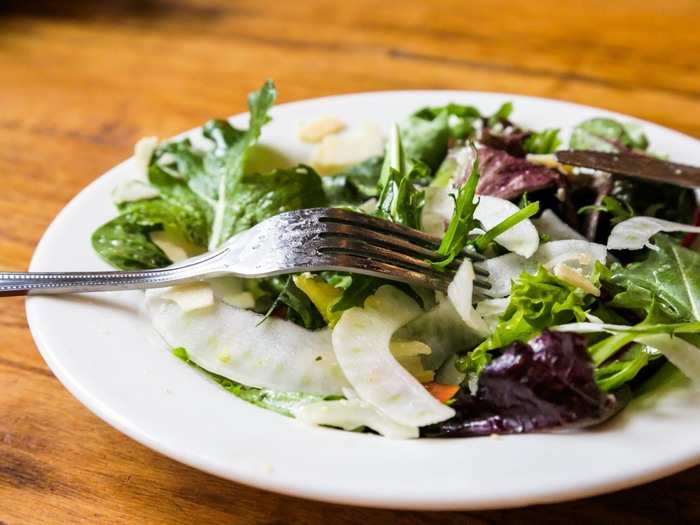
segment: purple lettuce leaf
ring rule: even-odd
[[[481,176],[477,190],[478,194],[498,197],[506,199],[516,199],[526,192],[531,193],[535,191],[551,187],[563,187],[565,183],[563,176],[559,173],[544,166],[532,164],[523,158],[515,157],[501,150],[482,145],[478,150]]]
[[[587,351],[585,338],[579,334],[546,331],[526,344],[518,342],[512,344],[481,371],[475,396],[463,392],[452,405],[458,414],[449,420],[421,429],[422,435],[428,437],[462,437],[531,432],[569,427],[582,427],[598,423],[614,415],[623,404],[613,395],[602,392],[595,382],[593,365]]]

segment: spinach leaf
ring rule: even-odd
[[[217,151],[223,160],[223,172],[218,182],[217,197],[214,213],[212,232],[209,241],[209,248],[214,249],[235,233],[241,230],[236,220],[240,213],[240,209],[236,210],[236,198],[239,194],[238,187],[244,176],[244,168],[251,148],[257,141],[261,133],[262,126],[270,120],[268,113],[276,97],[276,90],[273,83],[268,79],[259,91],[254,92],[249,95],[248,102],[250,116],[249,127],[244,133],[230,132],[226,134],[212,134],[211,137],[217,140]]]
[[[460,371],[476,376],[490,360],[489,352],[506,346],[516,341],[524,342],[548,327],[575,321],[582,321],[586,319],[585,310],[593,301],[592,297],[551,274],[541,266],[535,275],[524,273],[512,284],[510,302],[491,335],[471,352],[459,358],[456,366]]]
[[[323,206],[327,203],[320,176],[312,168],[302,165],[293,168],[276,170],[265,174],[251,174],[242,176],[239,181],[235,193],[230,195],[230,199],[227,203],[227,228],[231,235],[250,228],[265,219],[286,211]]]
[[[356,206],[378,195],[378,185],[384,157],[374,156],[338,174],[325,176],[321,178],[329,204],[334,205],[347,205]]]
[[[189,358],[186,349],[179,347],[172,350],[173,355],[199,371],[229,392],[246,401],[255,405],[274,411],[283,415],[293,417],[292,410],[301,404],[322,400],[340,399],[338,396],[325,396],[295,392],[280,392],[268,389],[247,386],[206,370],[202,368]]]
[[[447,113],[441,112],[431,118],[420,112],[409,117],[407,121],[401,125],[401,133],[406,159],[417,160],[428,166],[432,173],[436,171],[447,154],[448,143],[450,132]]]
[[[127,203],[121,206],[122,214],[98,228],[92,235],[92,244],[97,253],[113,266],[123,270],[137,270],[163,267],[172,263],[164,252],[151,241],[149,236],[150,232],[165,230],[170,235],[196,244],[202,237],[206,238],[206,230],[200,230],[201,225],[193,221],[189,210],[181,208],[162,199],[154,199]]]
[[[574,149],[593,150],[607,152],[616,152],[626,149],[646,150],[649,144],[648,140],[636,124],[628,123],[622,123],[610,118],[592,118],[581,123],[574,128],[570,140],[570,147]]]
[[[663,234],[654,237],[657,250],[650,250],[645,260],[630,264],[623,268],[620,264],[612,266],[608,280],[624,290],[613,297],[612,306],[632,309],[649,310],[654,302],[660,309],[674,321],[700,321],[700,254],[679,245]]]

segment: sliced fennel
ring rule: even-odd
[[[504,313],[508,306],[509,302],[509,298],[491,298],[489,299],[485,299],[478,302],[475,309],[477,314],[484,320],[488,328],[489,332],[492,332],[495,328],[498,322],[499,317]]]
[[[390,350],[390,340],[397,329],[420,315],[421,310],[413,300],[393,286],[386,285],[379,288],[375,294],[366,300],[363,308],[353,308],[346,311],[335,327],[332,334],[333,348],[344,374],[359,396],[399,423],[411,426],[421,426],[445,420],[454,415],[454,410],[441,403],[431,396],[419,382],[396,361]]]
[[[489,297],[504,297],[510,294],[511,282],[523,272],[535,273],[540,265],[551,268],[560,263],[566,263],[573,268],[580,270],[583,276],[590,276],[595,267],[596,261],[604,263],[607,257],[607,250],[605,246],[599,244],[581,240],[563,240],[547,242],[541,245],[537,251],[528,259],[512,253],[489,259],[479,264],[489,271],[489,280],[493,286],[489,289],[482,292]]]
[[[659,351],[688,378],[695,382],[700,382],[700,348],[697,347],[679,337],[674,337],[669,334],[653,334],[651,335],[646,335],[636,338],[635,341]]]
[[[295,417],[303,422],[314,425],[326,425],[341,428],[345,430],[354,430],[361,427],[368,427],[386,437],[396,439],[407,439],[419,437],[418,427],[398,423],[388,417],[379,410],[367,402],[360,399],[347,399],[345,400],[319,401],[301,406],[293,411]]]
[[[478,333],[466,325],[449,300],[444,300],[431,309],[408,323],[396,332],[395,337],[406,340],[416,340],[424,343],[431,349],[432,353],[421,358],[426,369],[437,370],[448,358],[459,350],[474,347],[483,339]]]
[[[432,187],[426,189],[426,200],[422,215],[422,226],[424,231],[436,236],[442,236],[454,212],[454,200],[447,188]],[[507,249],[524,257],[530,257],[537,249],[539,245],[539,233],[530,219],[525,219],[494,238],[495,242]],[[475,218],[479,220],[486,231],[496,226],[506,219],[519,212],[520,208],[515,204],[507,200],[490,196],[481,195],[474,214]]]
[[[550,241],[565,240],[587,240],[584,236],[574,229],[561,219],[550,209],[545,209],[539,217],[531,220],[541,235],[547,235]]]
[[[660,232],[679,232],[700,233],[700,227],[659,219],[654,217],[640,216],[636,216],[621,222],[614,226],[609,236],[607,243],[608,249],[631,250],[637,250],[646,247],[652,249],[657,249],[650,241],[651,237]]]
[[[161,290],[151,290],[146,293],[146,310],[156,330],[170,347],[186,347],[190,359],[204,369],[245,385],[285,392],[300,392],[327,395],[341,395],[343,387],[350,386],[339,367],[331,346],[330,330],[309,331],[288,321],[272,317],[260,324],[263,316],[250,311],[229,306],[218,300],[208,308],[185,312]]]
[[[467,326],[483,337],[487,336],[489,332],[487,324],[476,311],[473,306],[473,287],[475,274],[470,260],[465,260],[460,266],[453,280],[448,287],[447,294],[450,301]]]

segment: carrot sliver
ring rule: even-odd
[[[425,383],[424,386],[428,391],[428,392],[441,402],[445,403],[454,397],[459,390],[460,389],[459,385],[448,385],[440,384],[435,382]]]

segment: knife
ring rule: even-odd
[[[612,153],[583,150],[562,150],[554,153],[555,157],[560,163],[573,166],[593,169],[631,177],[672,184],[690,188],[700,188],[700,168],[692,166],[661,160],[653,157],[632,153]]]

